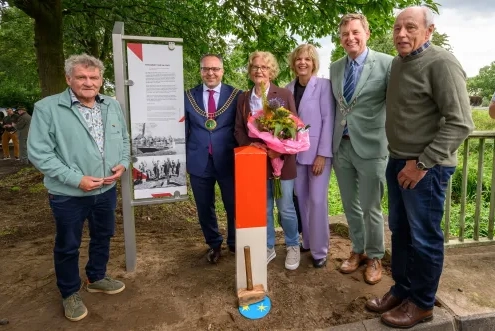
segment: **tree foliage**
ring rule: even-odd
[[[62,9],[61,0],[8,0],[9,5],[14,6],[20,9],[30,17],[34,19],[34,40],[40,85],[42,94],[44,96],[56,93],[63,89],[65,85],[65,81],[63,73],[64,62],[62,24]]]
[[[41,96],[39,85],[34,44],[34,38],[33,21],[17,8],[10,8],[1,12],[0,13],[0,106],[9,107],[14,107],[21,105],[31,108],[33,103]]]
[[[238,87],[245,88],[247,83],[245,68],[248,54],[255,50],[265,50],[273,52],[281,64],[280,82],[290,80],[290,74],[286,63],[288,54],[297,44],[296,35],[306,42],[313,42],[317,38],[329,35],[336,36],[338,23],[342,14],[349,12],[361,12],[366,15],[374,28],[373,33],[378,36],[385,34],[393,23],[393,9],[425,3],[436,11],[435,0],[373,0],[369,1],[355,0],[340,1],[326,0],[303,1],[297,0],[121,0],[0,0],[4,9],[7,2],[23,11],[34,20],[36,52],[43,95],[47,95],[62,87],[63,75],[63,58],[70,54],[85,52],[101,58],[107,66],[106,80],[113,81],[111,42],[111,32],[115,21],[124,21],[127,35],[178,37],[184,39],[184,67],[186,88],[199,82],[198,63],[200,56],[205,53],[219,53],[225,56],[225,81],[243,85]],[[47,31],[51,31],[51,37],[45,39]],[[57,33],[60,26],[62,33]]]
[[[495,61],[491,63],[491,64],[480,69],[478,75],[474,77],[468,79],[467,86],[470,94],[480,96],[486,100],[490,100],[495,90]]]

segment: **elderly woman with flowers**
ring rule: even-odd
[[[276,257],[275,248],[275,235],[273,210],[275,202],[281,218],[281,224],[284,231],[286,248],[285,269],[294,270],[298,268],[300,262],[299,237],[297,219],[293,198],[294,180],[296,176],[296,166],[295,155],[281,154],[267,148],[263,141],[249,137],[247,123],[249,115],[263,109],[263,90],[269,103],[277,103],[296,115],[296,110],[294,98],[289,90],[276,86],[273,82],[279,72],[279,67],[274,55],[269,52],[256,51],[250,54],[248,62],[248,76],[255,85],[252,89],[241,94],[238,99],[235,129],[234,136],[241,147],[251,145],[266,150],[270,159],[281,157],[285,161],[280,176],[282,198],[274,199],[273,170],[271,162],[267,161],[267,252],[267,264]]]
[[[326,265],[329,243],[328,206],[328,192],[332,159],[332,143],[333,125],[335,113],[335,102],[332,95],[330,80],[316,77],[319,67],[319,60],[316,48],[310,44],[303,44],[296,48],[289,56],[289,64],[296,78],[285,87],[294,93],[298,116],[306,124],[310,125],[309,133],[310,143],[309,150],[298,153],[296,158],[297,176],[295,183],[295,189],[298,200],[301,217],[303,241],[301,251],[311,251],[314,268],[320,268]]]

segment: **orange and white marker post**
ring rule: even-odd
[[[241,289],[248,288],[244,252],[244,247],[250,246],[252,284],[257,285],[263,285],[265,291],[267,291],[267,229],[266,194],[267,178],[266,173],[267,169],[266,152],[254,147],[248,146],[243,147],[239,147],[235,149],[235,189],[236,245],[236,287],[238,294]]]

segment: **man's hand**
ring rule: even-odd
[[[282,154],[277,152],[270,149],[268,149],[267,152],[268,157],[271,159],[279,158]]]
[[[495,119],[495,101],[491,101],[490,105],[489,106],[489,116],[493,119]]]
[[[314,161],[312,169],[313,175],[317,176],[322,174],[323,169],[325,165],[325,157],[318,155],[317,155]]]
[[[249,145],[260,149],[261,149],[265,151],[267,151],[267,148],[265,144],[258,142],[254,142]]]
[[[105,177],[103,180],[103,184],[107,185],[111,184],[120,178],[121,176],[125,171],[125,167],[122,165],[118,165],[111,169],[114,174],[115,175],[113,175],[109,177]]]
[[[398,179],[399,185],[405,189],[413,189],[426,174],[428,170],[420,170],[416,168],[417,160],[407,160],[405,165],[403,169],[399,173],[397,179]]]
[[[83,176],[83,177],[79,185],[80,189],[86,192],[102,187],[104,180],[103,178],[99,178],[90,176]]]

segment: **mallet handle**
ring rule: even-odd
[[[245,245],[244,250],[245,266],[246,274],[247,290],[251,291],[252,289],[253,291],[253,284],[252,275],[251,262],[250,247]]]

